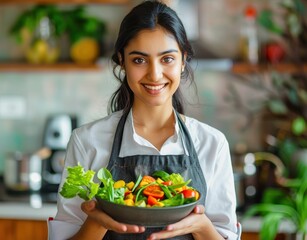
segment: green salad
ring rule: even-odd
[[[126,182],[123,180],[114,180],[109,170],[105,168],[101,168],[97,173],[97,177],[100,181],[100,183],[95,183],[93,179],[96,173],[92,170],[84,171],[84,169],[79,163],[77,166],[71,167],[67,167],[68,174],[62,187],[60,193],[64,198],[72,198],[77,196],[85,200],[90,200],[94,198],[100,198],[115,203],[129,206],[150,207],[177,206],[197,201],[200,196],[199,192],[190,186],[191,179],[186,181],[179,173],[172,173],[170,174],[164,171],[156,171],[151,175],[139,176],[135,182]]]

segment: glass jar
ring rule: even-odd
[[[54,26],[48,17],[43,17],[40,21],[34,33],[33,38],[29,47],[26,51],[26,59],[31,63],[39,64],[48,63],[53,63],[57,61],[59,57],[60,51],[58,40],[55,34]]]

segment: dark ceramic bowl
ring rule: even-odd
[[[130,224],[139,225],[149,227],[162,227],[179,221],[191,213],[196,205],[197,205],[199,200],[195,202],[178,206],[170,207],[151,207],[153,208],[145,207],[140,207],[128,206],[114,203],[98,198],[97,199],[97,208],[105,212],[115,220],[119,222]]]

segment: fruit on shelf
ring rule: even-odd
[[[284,59],[285,55],[285,51],[281,43],[275,42],[268,42],[264,47],[264,55],[266,60],[271,63],[276,63],[280,62]]]
[[[96,39],[88,37],[84,37],[73,43],[70,49],[70,55],[72,60],[77,63],[82,64],[89,64],[95,62],[99,56],[100,48],[98,41]]]
[[[59,47],[50,45],[47,40],[41,39],[37,39],[32,43],[26,51],[26,58],[30,63],[39,64],[47,63],[48,64],[56,62],[58,60],[60,53]]]

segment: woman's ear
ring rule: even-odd
[[[182,67],[181,72],[184,72],[185,66],[187,55],[186,51],[183,55],[182,63]]]
[[[120,68],[124,68],[124,63],[122,55],[118,52],[117,56],[118,56],[120,66],[122,67]]]
[[[187,57],[187,52],[184,53],[182,59],[183,57],[182,62],[183,67],[184,69],[185,65]]]

